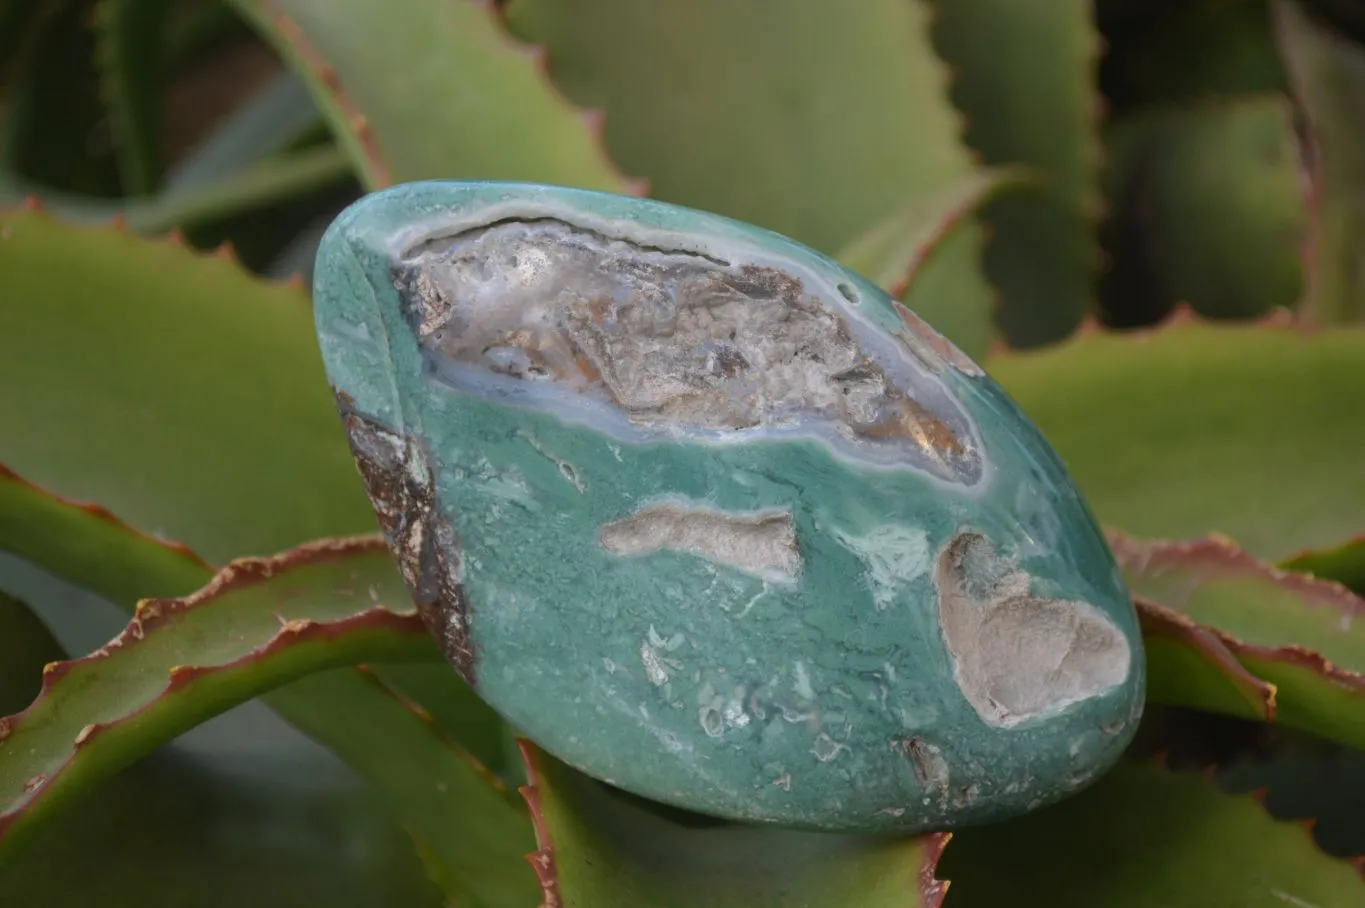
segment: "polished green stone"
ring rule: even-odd
[[[528,736],[580,770],[643,796],[724,817],[825,829],[915,831],[997,820],[1058,799],[1090,782],[1116,759],[1133,734],[1144,698],[1144,662],[1136,617],[1103,536],[1056,454],[1000,388],[950,344],[868,282],[815,251],[753,226],[653,201],[529,184],[432,182],[400,186],[366,197],[337,218],[319,250],[314,303],[322,352],[358,464],[413,597],[452,663],[488,702]]]

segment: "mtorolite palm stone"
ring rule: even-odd
[[[395,556],[428,625],[457,671],[520,731],[583,772],[642,796],[722,817],[830,830],[913,832],[1002,819],[1063,797],[1104,772],[1131,739],[1144,699],[1144,662],[1136,616],[1103,536],[1056,454],[1001,389],[961,352],[876,287],[817,252],[754,226],[654,201],[538,185],[435,182],[401,185],[363,198],[335,220],[317,256],[315,315],[326,367],[358,465]]]

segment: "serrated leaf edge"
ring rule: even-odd
[[[541,771],[539,764],[539,750],[531,741],[520,737],[515,740],[527,773],[527,784],[518,787],[518,791],[530,811],[537,843],[537,850],[526,855],[526,859],[532,868],[542,889],[542,902],[540,908],[563,908],[563,902],[559,889],[554,840],[544,815],[540,789]]]
[[[274,556],[238,559],[221,568],[205,586],[185,597],[149,599],[139,602],[131,622],[108,644],[81,658],[50,663],[44,667],[40,692],[31,705],[19,714],[0,718],[0,746],[20,728],[26,718],[76,667],[106,660],[117,651],[136,645],[180,614],[230,593],[269,580],[280,572],[356,555],[388,550],[382,536],[374,535],[316,540]],[[215,666],[172,666],[165,687],[141,706],[112,721],[84,726],[75,738],[69,756],[51,771],[25,781],[23,797],[0,809],[0,842],[18,818],[31,809],[98,736],[133,722],[174,693],[181,692],[198,680],[248,665],[300,643],[365,629],[384,629],[425,639],[425,628],[415,609],[399,612],[377,602],[369,608],[337,621],[316,621],[309,619],[281,620],[279,629],[270,639],[235,660]]]
[[[368,118],[345,92],[338,74],[328,60],[309,40],[301,27],[272,0],[262,0],[260,12],[273,26],[280,39],[294,49],[299,65],[309,70],[343,115],[345,123],[362,155],[370,189],[378,189],[393,185],[392,169],[385,159]]]
[[[1098,238],[1098,228],[1108,214],[1108,205],[1101,186],[1101,177],[1108,164],[1100,127],[1107,115],[1107,103],[1097,84],[1100,64],[1106,50],[1103,37],[1094,21],[1092,11],[1084,62],[1091,76],[1090,93],[1091,105],[1080,114],[1084,127],[1083,154],[1090,178],[1080,209],[1088,230],[1083,232],[1083,242],[1089,249],[1091,276],[1086,312],[1077,328],[1052,343],[1062,342],[1075,335],[1088,321],[1095,320],[1095,299],[1097,282],[1108,261]],[[952,99],[952,91],[959,78],[960,67],[947,63],[941,55],[934,40],[940,15],[938,3],[931,3],[927,33],[945,72],[944,93],[959,122],[958,139],[977,167],[985,167],[984,158],[969,139],[972,126],[971,119]],[[981,222],[983,238],[980,264],[984,270],[988,247],[995,241],[993,225],[983,218]],[[989,278],[987,283],[993,291],[992,319],[998,330],[999,317],[1004,304],[1003,293]],[[991,353],[1014,350],[997,329]],[[1015,164],[1019,162],[996,162],[996,166]]]
[[[533,69],[546,91],[567,109],[575,112],[585,127],[600,159],[621,185],[625,194],[646,198],[651,190],[648,177],[630,177],[625,175],[611,154],[605,139],[605,125],[607,113],[603,108],[584,108],[574,103],[562,89],[554,76],[549,50],[545,45],[525,42],[514,34],[508,23],[505,4],[496,0],[469,0],[476,6],[482,8],[494,23],[498,33],[508,49],[526,56],[532,63]]]
[[[122,212],[117,212],[105,223],[84,223],[65,220],[48,208],[39,195],[30,194],[18,205],[0,205],[0,219],[14,215],[40,217],[69,229],[95,233],[111,233],[153,246],[172,247],[185,250],[192,259],[200,261],[220,261],[229,264],[242,276],[259,285],[271,288],[289,290],[298,294],[301,302],[308,302],[310,298],[307,286],[302,276],[298,273],[282,278],[268,278],[251,271],[244,266],[230,241],[224,241],[212,248],[202,250],[193,246],[178,228],[161,235],[147,235],[134,230]],[[7,224],[0,224],[0,240],[8,239],[12,227]]]
[[[1267,804],[1268,787],[1259,788],[1244,794],[1232,793],[1224,790],[1218,785],[1217,774],[1221,766],[1215,762],[1192,772],[1183,772],[1172,767],[1169,763],[1169,751],[1161,751],[1146,760],[1134,760],[1138,765],[1148,761],[1172,776],[1192,774],[1200,776],[1216,795],[1233,800],[1244,798],[1252,800],[1261,808],[1272,823],[1296,826],[1307,836],[1311,844],[1329,859],[1342,861],[1355,869],[1365,883],[1365,855],[1346,858],[1324,853],[1312,832],[1318,823],[1318,818],[1286,819],[1275,816]]]
[[[520,786],[518,790],[530,810],[536,837],[538,849],[526,856],[541,883],[543,900],[539,908],[565,908],[559,886],[554,840],[543,813],[540,788],[541,771],[539,761],[541,752],[534,742],[524,738],[517,738],[516,742],[527,774],[527,784]],[[953,836],[952,832],[935,832],[918,837],[925,848],[916,876],[920,899],[919,908],[941,908],[951,885],[950,881],[937,878],[936,871],[943,854]]]

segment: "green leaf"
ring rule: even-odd
[[[23,709],[38,695],[45,664],[64,658],[61,647],[41,619],[22,601],[0,591],[0,716]]]
[[[123,634],[91,655],[73,661],[52,663],[41,671],[42,693],[24,712],[0,720],[0,865],[12,862],[23,847],[54,813],[72,804],[84,792],[147,753],[222,711],[310,673],[369,660],[439,660],[439,654],[421,623],[381,538],[367,537],[352,540],[319,542],[274,558],[238,561],[226,567],[205,587],[187,598],[143,600]]]
[[[1231,0],[1194,0],[1180,3],[1132,3],[1150,18],[1146,23],[1106,23],[1106,33],[1118,39],[1105,58],[1105,94],[1123,108],[1199,100],[1214,95],[1233,95],[1251,92],[1283,92],[1287,83],[1269,22],[1267,3]]]
[[[949,836],[943,833],[916,838],[869,837],[806,832],[730,824],[649,803],[602,785],[564,765],[526,740],[521,743],[530,783],[522,790],[535,818],[540,849],[532,859],[544,891],[544,905],[571,908],[690,908],[694,906],[764,908],[783,906],[883,908],[938,908],[949,886],[935,877],[935,867]]]
[[[1281,566],[1286,569],[1308,574],[1339,583],[1361,596],[1365,596],[1365,535],[1361,535],[1338,545],[1314,551],[1301,552],[1282,562]]]
[[[654,197],[731,216],[778,231],[828,253],[837,252],[874,224],[969,177],[973,168],[959,138],[959,120],[944,96],[946,77],[928,42],[928,7],[899,0],[871,0],[841,5],[815,0],[576,0],[510,0],[506,13],[515,32],[547,47],[550,69],[573,101],[604,110],[606,146],[628,172],[647,177]],[[915,311],[941,310],[940,292],[974,317],[992,307],[992,293],[979,273],[980,230],[966,223],[906,302]]]
[[[1148,699],[1152,702],[1178,705],[1255,721],[1268,722],[1276,718],[1276,688],[1250,672],[1215,631],[1201,625],[1187,615],[1140,597],[1135,600],[1143,634],[1148,678]]]
[[[278,154],[211,182],[189,188],[173,188],[147,198],[118,201],[64,193],[44,192],[44,205],[65,223],[95,226],[121,223],[139,233],[156,236],[178,230],[187,230],[341,185],[350,177],[350,164],[340,151],[330,145]],[[0,204],[14,205],[37,192],[38,186],[0,173]]]
[[[1365,46],[1335,33],[1309,16],[1295,0],[1275,0],[1274,9],[1279,41],[1289,71],[1292,90],[1304,115],[1306,141],[1305,155],[1311,188],[1309,205],[1311,229],[1306,265],[1308,274],[1305,311],[1317,324],[1365,320],[1365,122],[1360,115],[1365,106]]]
[[[619,191],[630,188],[603,153],[590,120],[564,102],[549,85],[535,55],[511,41],[502,30],[491,3],[414,0],[354,0],[341,9],[331,0],[233,0],[233,4],[310,83],[316,101],[369,188],[424,178],[527,180]]]
[[[1230,652],[1254,676],[1274,686],[1275,720],[1356,747],[1365,748],[1365,601],[1340,585],[1280,570],[1260,562],[1223,538],[1211,538],[1180,542],[1146,542],[1111,533],[1110,542],[1131,591],[1185,615],[1212,631]]]
[[[516,908],[533,905],[537,882],[525,857],[536,845],[528,815],[503,784],[439,731],[431,718],[407,704],[405,709],[393,708],[401,700],[370,672],[351,670],[309,677],[277,693],[309,704],[290,720],[297,728],[320,739],[380,789],[388,805],[415,839],[431,874],[454,904]],[[339,738],[330,729],[349,727],[350,734]]]
[[[119,192],[118,169],[97,88],[97,78],[94,68],[94,36],[89,20],[93,0],[53,0],[51,9],[41,8],[38,15],[41,31],[32,38],[33,49],[24,48],[24,66],[3,111],[3,127],[0,131],[0,165],[5,170],[15,170],[30,180],[66,191],[97,196],[113,196]]]
[[[1195,774],[1175,775],[1156,764],[1125,762],[1079,796],[1013,821],[958,832],[946,854],[940,871],[952,881],[952,908],[1047,905],[1051,908],[1208,908],[1215,905],[1243,908],[1351,908],[1365,901],[1362,867],[1322,854],[1303,825],[1274,820],[1254,798],[1221,794],[1209,778]]]
[[[126,233],[65,225],[32,210],[0,213],[0,273],[6,274],[6,305],[0,308],[0,356],[6,379],[0,387],[0,462],[59,495],[99,503],[140,529],[182,542],[219,564],[239,555],[278,551],[312,538],[372,531],[376,522],[347,449],[324,376],[305,295],[251,278],[228,260],[199,256],[175,244],[149,242]]]
[[[313,137],[326,134],[320,115],[301,77],[292,71],[285,71],[230,113],[215,127],[209,136],[166,173],[166,189],[184,189],[213,184],[239,173],[265,158],[300,147]]]
[[[1002,192],[1034,184],[1029,171],[1019,168],[1002,167],[977,171],[927,197],[905,206],[852,241],[836,256],[840,262],[885,289],[893,298],[904,299],[922,273],[978,208]],[[987,307],[972,313],[950,294],[917,295],[919,302],[933,308],[915,313],[957,340],[959,348],[976,359],[987,353],[994,338],[993,314]]]
[[[1094,81],[1101,46],[1088,0],[939,0],[935,5],[934,44],[956,73],[950,96],[967,118],[966,142],[989,164],[1028,164],[1049,177],[1046,193],[997,199],[988,205],[984,216],[994,233],[985,250],[985,274],[1002,292],[998,321],[1006,338],[1017,347],[1052,342],[1070,333],[1090,309],[1098,254],[1091,236],[1100,211],[1098,119],[1101,101]]]
[[[454,740],[482,765],[505,778],[509,754],[506,747],[507,725],[443,659],[432,663],[377,664],[369,667],[376,677],[403,699],[416,704],[430,716],[440,730]]]
[[[103,94],[113,135],[124,192],[129,195],[150,194],[158,185],[161,169],[159,149],[166,26],[174,0],[95,0],[96,55]]]
[[[186,546],[161,540],[132,528],[100,506],[65,500],[31,483],[0,464],[0,551],[10,552],[128,609],[142,596],[175,596],[189,593],[206,582],[213,570]]]
[[[1281,94],[1207,100],[1192,106],[1154,109],[1122,119],[1106,134],[1110,159],[1105,182],[1111,211],[1104,225],[1104,239],[1113,267],[1101,284],[1105,308],[1109,313],[1162,315],[1183,301],[1205,316],[1246,318],[1298,303],[1304,282],[1299,254],[1308,221],[1301,196],[1290,101]]]
[[[78,810],[63,815],[3,877],[4,902],[26,908],[244,908],[293,908],[320,904],[330,908],[450,908],[415,856],[410,838],[386,817],[367,788],[322,752],[254,753],[251,760],[231,759],[233,755],[183,751],[176,746],[135,764],[89,795]]]
[[[1258,557],[1272,562],[1303,549],[1323,547],[1359,532],[1365,508],[1365,470],[1360,469],[1360,452],[1365,450],[1365,420],[1350,418],[1365,397],[1365,330],[1350,329],[1313,333],[1278,324],[1212,325],[1181,318],[1153,331],[1116,334],[1091,330],[1047,351],[998,355],[984,365],[1021,404],[1062,457],[1101,522],[1142,538],[1192,538],[1219,532],[1231,537]]]

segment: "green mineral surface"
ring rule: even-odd
[[[548,750],[591,775],[642,796],[727,818],[823,829],[913,832],[1000,819],[1061,798],[1101,775],[1132,737],[1144,698],[1144,663],[1136,617],[1104,537],[1054,451],[1005,393],[954,347],[871,284],[822,255],[774,233],[713,215],[637,198],[535,185],[428,181],[371,194],[336,219],[319,252],[314,304],[324,359],[362,476],[413,597],[455,668],[505,717]]]

